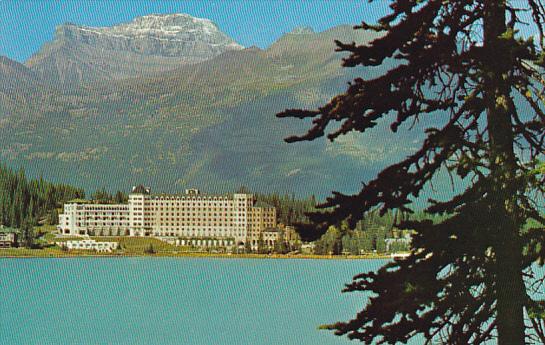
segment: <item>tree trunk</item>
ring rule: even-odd
[[[498,336],[498,344],[503,345],[525,344],[523,309],[525,290],[522,274],[522,246],[519,233],[521,224],[519,217],[517,203],[517,195],[520,191],[516,182],[517,161],[514,151],[514,136],[512,130],[511,116],[513,111],[508,78],[508,71],[512,68],[507,45],[498,37],[507,32],[505,0],[486,0],[485,4],[484,25],[484,82],[485,87],[484,98],[486,103],[489,140],[489,153],[491,168],[490,172],[494,190],[491,194],[490,217],[496,262],[496,317]]]

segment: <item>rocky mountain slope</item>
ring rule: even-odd
[[[39,82],[39,78],[28,68],[24,65],[8,58],[4,56],[0,56],[0,90],[4,91],[13,90],[22,90],[30,88]]]
[[[226,51],[243,49],[244,48],[220,30],[216,24],[207,19],[196,18],[186,14],[171,14],[169,15],[149,15],[135,18],[133,21],[111,27],[96,27],[80,26],[68,23],[57,27],[53,41],[48,43],[27,61],[26,65],[39,76],[54,83],[69,84],[91,82],[107,79],[120,79],[129,77],[144,76],[172,69],[184,64],[201,62],[215,57]]]
[[[295,120],[277,119],[274,114],[286,108],[318,106],[346,88],[346,83],[355,77],[377,73],[381,69],[340,68],[342,54],[334,52],[334,40],[365,42],[373,38],[373,34],[341,25],[318,34],[308,29],[295,29],[264,50],[253,47],[245,49],[232,49],[199,63],[180,65],[172,70],[129,79],[109,80],[98,73],[95,83],[61,89],[42,87],[25,101],[11,100],[10,106],[3,100],[0,106],[4,113],[0,118],[0,159],[13,166],[24,166],[30,174],[42,175],[50,180],[67,182],[93,190],[98,187],[126,190],[136,183],[148,184],[155,190],[170,192],[190,186],[209,191],[231,191],[243,185],[257,191],[273,191],[325,195],[331,190],[355,191],[361,181],[373,176],[386,163],[405,155],[416,147],[417,139],[406,133],[389,142],[387,126],[380,126],[365,136],[346,136],[333,143],[323,140],[307,143],[285,144],[283,137],[304,131],[309,124]],[[43,64],[42,78],[56,70]]]

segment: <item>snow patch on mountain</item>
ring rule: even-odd
[[[92,45],[100,45],[104,48],[120,50],[128,50],[147,55],[177,56],[205,60],[228,50],[240,50],[245,48],[219,29],[215,23],[208,19],[193,17],[187,14],[153,14],[137,17],[130,22],[108,27],[98,27],[82,26],[69,23],[57,27],[56,34],[56,39],[69,39]]]

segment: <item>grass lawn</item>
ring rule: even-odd
[[[145,254],[146,248],[147,250],[151,245],[156,253],[173,253],[177,252],[181,250],[181,248],[175,246],[154,238],[142,237],[90,237],[99,242],[118,242],[121,246],[121,252],[131,255],[140,255]]]

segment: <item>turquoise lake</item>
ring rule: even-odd
[[[66,259],[0,259],[0,345],[21,344],[82,344],[86,345],[117,344],[181,344],[204,345],[218,344],[287,345],[317,345],[354,344],[348,340],[317,329],[320,324],[349,320],[365,304],[365,295],[352,293],[343,294],[340,289],[357,273],[376,270],[386,262],[377,260],[273,260],[184,258],[70,258]]]

